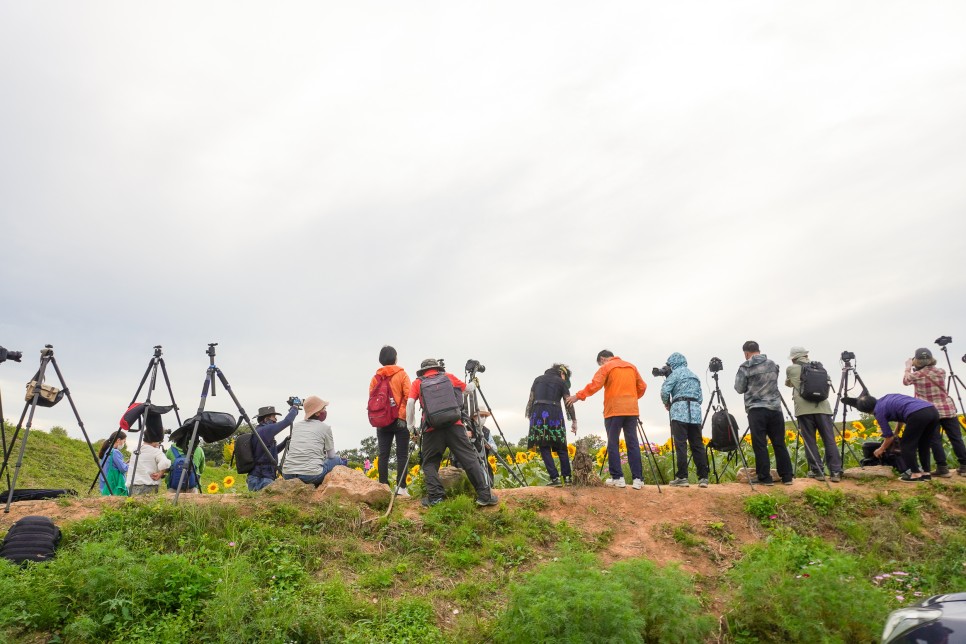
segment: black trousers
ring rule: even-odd
[[[771,441],[776,460],[776,468],[783,482],[793,480],[793,467],[785,442],[785,432],[784,419],[781,411],[762,408],[752,408],[747,412],[756,464],[756,473],[759,481],[764,482],[771,481],[771,469],[767,442]]]
[[[960,467],[966,466],[966,449],[958,419],[958,417],[940,418],[940,425],[948,438]],[[946,454],[942,444],[942,432],[936,430],[931,441],[932,454],[936,462],[937,466],[948,466]]]
[[[478,456],[463,426],[454,424],[422,432],[422,471],[425,478],[427,495],[430,499],[443,498],[445,491],[439,477],[439,468],[445,449],[449,448],[452,456],[460,463],[464,465],[464,471],[476,491],[478,500],[489,500],[491,495],[489,484],[478,464]]]
[[[688,475],[687,461],[688,457],[687,449],[690,445],[691,454],[693,458],[699,479],[707,479],[709,475],[709,468],[706,450],[702,440],[701,425],[692,423],[684,423],[680,421],[671,420],[671,433],[675,447],[676,463],[675,479],[687,479]]]
[[[405,470],[408,453],[408,446],[410,435],[405,421],[398,420],[391,425],[377,429],[378,460],[378,474],[380,483],[388,484],[389,459],[393,440],[395,440],[396,448],[396,480],[398,487],[406,488],[406,474]]]
[[[930,444],[939,426],[940,421],[938,413],[935,407],[921,409],[911,414],[905,420],[905,428],[900,443],[900,449],[904,463],[912,472],[929,471],[930,467]]]

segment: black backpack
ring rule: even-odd
[[[61,531],[48,516],[26,516],[13,524],[4,539],[0,551],[0,556],[14,563],[21,564],[28,562],[44,562],[54,557],[56,549],[61,539]]]
[[[249,473],[253,470],[255,465],[254,446],[256,438],[252,432],[246,432],[237,436],[234,442],[233,453],[236,469],[239,474],[245,474]]]
[[[427,378],[420,378],[420,404],[429,427],[438,428],[453,424],[462,418],[462,397],[446,373],[442,372]]]
[[[830,388],[829,376],[821,362],[807,362],[801,365],[801,373],[799,394],[804,400],[815,403],[821,402],[827,400],[829,396]]]
[[[711,422],[711,439],[708,445],[713,449],[724,452],[731,452],[738,448],[737,423],[734,416],[722,409],[717,411],[712,415]]]

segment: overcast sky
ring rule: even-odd
[[[511,441],[525,435],[524,409],[532,380],[556,361],[572,365],[576,390],[591,379],[602,347],[638,365],[649,386],[640,406],[649,439],[666,439],[669,425],[650,369],[680,350],[702,378],[712,355],[723,359],[722,388],[732,410],[743,407],[732,387],[744,340],[753,339],[784,368],[791,345],[805,345],[838,379],[841,350],[855,351],[859,372],[875,395],[901,391],[903,360],[941,335],[951,335],[954,367],[966,377],[966,279],[962,266],[966,227],[966,5],[960,2],[496,2],[492,3],[0,2],[0,345],[25,351],[25,362],[0,365],[5,418],[16,423],[43,344],[51,343],[86,427],[95,440],[115,430],[156,345],[161,343],[183,417],[197,410],[210,342],[218,342],[218,363],[249,413],[294,394],[328,399],[338,448],[354,447],[367,434],[366,391],[382,344],[393,344],[410,376],[425,357],[443,357],[457,374],[469,357],[483,361],[482,388]],[[602,433],[602,393],[577,406],[582,433]],[[36,426],[60,424],[81,435],[67,403],[37,413]],[[238,413],[221,392],[206,408]]]

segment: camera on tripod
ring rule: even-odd
[[[471,377],[478,372],[481,373],[485,372],[486,368],[479,360],[469,359],[466,363],[464,371],[465,370]]]
[[[672,368],[667,364],[662,367],[655,367],[651,369],[652,376],[657,377],[664,377],[666,378],[672,374]]]
[[[0,347],[0,363],[2,363],[9,359],[15,362],[20,362],[22,358],[22,351],[17,351],[9,350],[1,346]]]
[[[847,351],[843,351],[840,356],[840,360],[843,362],[848,362],[855,359],[856,357],[854,352]]]
[[[952,342],[952,338],[949,336],[941,336],[935,340],[935,343],[941,347],[944,347]]]
[[[720,372],[723,368],[723,363],[721,359],[717,357],[712,357],[709,363],[708,369],[713,373]]]
[[[303,409],[303,401],[300,397],[292,396],[287,399],[287,404],[291,407],[295,407],[299,409]]]

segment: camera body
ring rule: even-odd
[[[855,359],[855,353],[848,351],[843,351],[840,356],[840,360],[843,362],[848,362]]]
[[[720,372],[723,368],[723,363],[721,359],[717,357],[712,357],[709,363],[708,369],[713,373]]]
[[[486,368],[479,360],[469,359],[466,363],[464,371],[471,375],[471,377],[477,373],[481,373],[485,372]]]
[[[935,343],[941,347],[944,347],[952,342],[952,338],[949,336],[941,336],[935,340]]]
[[[295,407],[299,409],[303,409],[303,401],[301,398],[294,396],[290,396],[286,402],[291,407]]]
[[[9,359],[15,362],[20,362],[22,358],[22,351],[17,351],[9,350],[1,346],[0,347],[0,363],[2,363]]]
[[[655,367],[651,369],[652,376],[657,377],[666,377],[670,376],[672,372],[672,368],[668,365],[665,365],[661,367]]]

